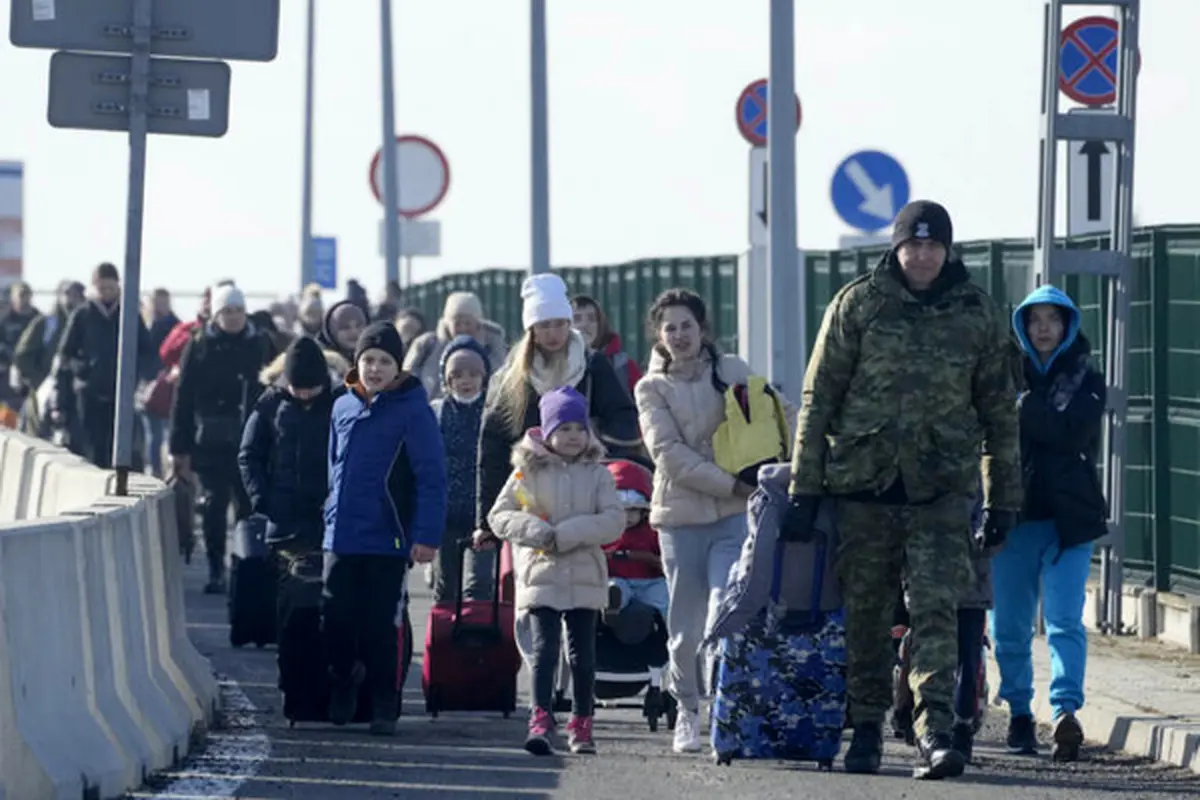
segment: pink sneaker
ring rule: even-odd
[[[528,732],[524,747],[530,753],[536,755],[551,755],[553,751],[551,739],[555,728],[555,721],[552,715],[542,708],[534,708],[529,721]]]
[[[567,726],[568,745],[572,753],[579,754],[595,754],[596,750],[592,733],[593,717],[576,717],[572,716]]]

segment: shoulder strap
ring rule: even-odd
[[[714,389],[720,394],[724,394],[729,385],[721,377],[719,373],[720,369],[720,356],[713,344],[709,343],[703,346],[709,354],[712,366],[711,369],[711,382]]]

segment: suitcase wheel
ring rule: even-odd
[[[511,711],[507,710],[506,710],[502,712],[502,718],[506,720],[510,718],[512,713]]]
[[[718,766],[727,766],[731,764],[733,759],[733,752],[723,752],[713,751],[713,759]]]
[[[671,695],[665,694],[665,714],[667,725],[667,729],[672,732],[675,728],[678,711],[677,703]]]
[[[643,714],[646,719],[650,732],[657,732],[659,725],[659,719],[662,715],[664,710],[661,690],[656,687],[651,687],[646,693],[643,705]]]
[[[820,770],[827,771],[833,771],[833,759],[822,759],[818,761],[818,766]]]

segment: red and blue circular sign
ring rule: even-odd
[[[1059,82],[1060,90],[1074,101],[1091,107],[1109,105],[1115,101],[1119,53],[1118,23],[1109,17],[1090,16],[1076,20],[1063,30],[1060,39],[1060,61]],[[1139,52],[1137,66],[1140,70],[1141,61]]]
[[[760,79],[748,85],[740,94],[735,105],[735,118],[739,132],[752,145],[756,147],[766,146],[767,140],[768,88],[768,79]],[[800,99],[796,97],[796,131],[800,128],[802,117]]]

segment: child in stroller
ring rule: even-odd
[[[647,522],[651,490],[651,474],[645,467],[630,461],[616,460],[607,463],[626,511],[626,529],[619,539],[603,548],[608,556],[609,584],[609,606],[602,615],[597,638],[596,697],[601,702],[637,697],[644,688],[643,711],[651,731],[656,731],[660,717],[666,717],[669,729],[674,727],[675,711],[673,699],[661,689],[661,676],[667,662],[667,634],[665,622],[668,598],[665,578],[662,569],[657,533]]]

